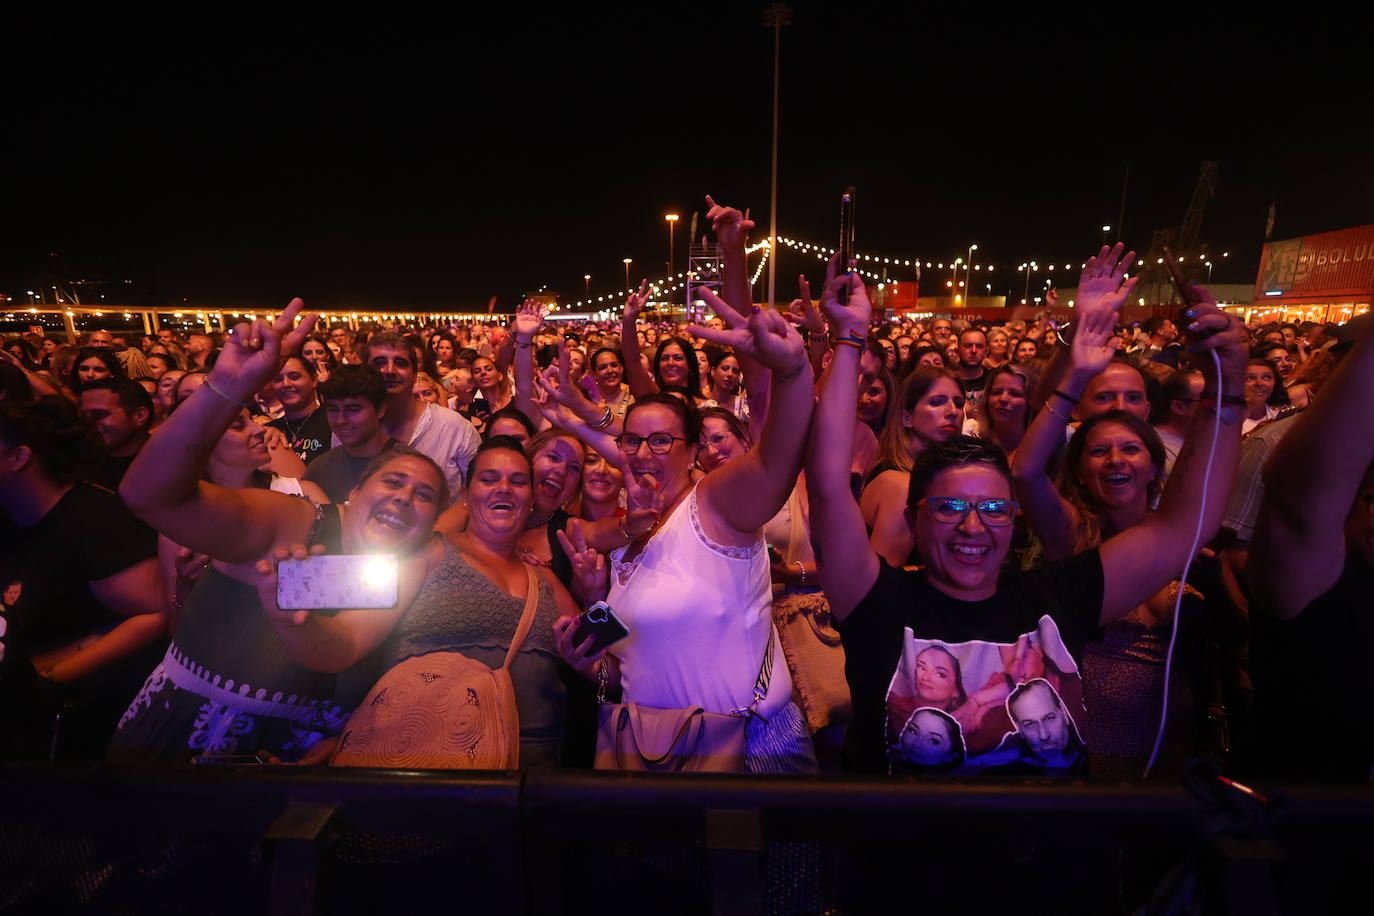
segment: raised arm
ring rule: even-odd
[[[717,297],[707,289],[701,290],[704,296],[719,316],[723,306],[732,310],[747,321],[753,310],[753,291],[748,269],[746,252],[749,232],[756,225],[736,208],[720,206],[707,194],[708,211],[705,216],[711,221],[722,263],[724,298]],[[747,353],[737,353],[742,372],[742,383],[747,390],[762,390],[768,384],[764,367]]]
[[[313,327],[317,316],[309,315],[291,330],[304,302],[295,298],[272,325],[260,318],[235,327],[204,385],[176,409],[143,448],[123,479],[119,493],[134,513],[176,543],[228,562],[255,561],[277,543],[306,540],[315,513],[308,502],[268,491],[226,489],[202,480],[209,458],[224,431],[277,370],[280,353],[296,350]]]
[[[699,485],[699,502],[725,524],[739,533],[754,533],[773,517],[785,503],[801,470],[803,450],[814,404],[813,380],[801,337],[779,312],[757,308],[747,321],[731,313],[721,317],[733,327],[726,331],[692,325],[692,334],[732,347],[736,353],[747,353],[771,372],[770,408],[760,440],[746,454],[709,475]]]
[[[1136,278],[1124,279],[1125,272],[1136,255],[1117,244],[1112,250],[1104,246],[1098,255],[1089,259],[1080,278],[1074,338],[1067,356],[1057,355],[1065,364],[1056,387],[1045,393],[1045,402],[1013,455],[1011,468],[1018,498],[1033,529],[1043,542],[1046,558],[1052,560],[1068,557],[1074,552],[1078,520],[1072,507],[1059,493],[1047,471],[1064,442],[1065,429],[1073,409],[1090,381],[1104,370],[1113,358],[1118,342],[1113,333],[1119,309],[1138,282]]]
[[[535,372],[533,351],[535,337],[543,325],[544,313],[540,303],[534,300],[526,300],[518,308],[512,328],[515,345],[514,367],[515,389],[513,404],[538,428],[542,418],[533,400],[534,383],[533,379]]]
[[[630,295],[626,303],[622,323],[621,343],[626,382],[632,395],[637,398],[660,392],[653,376],[644,369],[637,334],[636,321],[648,299],[648,282],[642,281],[638,291]]]
[[[827,283],[821,304],[837,344],[823,382],[807,447],[806,478],[812,540],[820,572],[820,582],[837,620],[843,620],[869,591],[879,575],[879,559],[869,546],[867,531],[849,485],[858,396],[857,379],[872,310],[862,283],[856,275],[844,274]],[[838,304],[835,293],[843,283],[850,284],[847,305]]]
[[[1160,508],[1141,523],[1106,541],[1100,549],[1104,575],[1104,594],[1101,620],[1104,624],[1130,611],[1178,576],[1189,559],[1194,541],[1203,546],[1218,532],[1238,462],[1243,405],[1244,373],[1248,355],[1245,332],[1239,320],[1220,311],[1206,288],[1195,286],[1202,300],[1190,313],[1189,332],[1213,334],[1194,343],[1190,350],[1204,354],[1201,361],[1209,381],[1191,428],[1168,480]],[[1210,352],[1220,357],[1221,379],[1217,380]],[[1209,459],[1215,435],[1215,451]]]
[[[1279,442],[1264,469],[1265,493],[1247,566],[1252,594],[1264,597],[1256,603],[1268,613],[1281,619],[1294,617],[1335,584],[1343,570],[1347,554],[1344,525],[1374,457],[1374,324],[1366,315],[1360,337],[1316,397]]]

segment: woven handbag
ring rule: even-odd
[[[773,602],[773,619],[792,678],[795,696],[813,734],[826,726],[847,724],[852,716],[852,703],[844,670],[845,656],[840,634],[834,627],[829,604],[822,592],[798,592],[781,595]],[[791,526],[784,562],[789,565],[798,560],[801,543],[807,536],[803,510],[795,488],[789,500]]]
[[[514,690],[509,671],[531,627],[538,604],[539,584],[534,570],[527,566],[528,592],[523,612],[503,664],[496,670],[457,651],[441,651],[408,658],[387,671],[373,687],[347,724],[330,765],[339,766],[417,769],[516,769],[519,765],[519,720]]]

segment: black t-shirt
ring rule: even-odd
[[[307,417],[301,420],[289,420],[284,417],[273,421],[268,425],[282,431],[287,437],[291,447],[303,461],[308,464],[331,449],[332,433],[325,411],[318,407]]]
[[[101,605],[88,586],[156,556],[156,534],[133,515],[116,494],[86,482],[72,487],[34,526],[18,527],[0,511],[0,683],[0,709],[7,711],[0,755],[25,756],[44,752],[51,739],[44,729],[52,722],[53,705],[62,701],[55,686],[36,675],[30,656],[70,644],[91,633],[109,631],[126,619]],[[161,647],[152,646],[75,685],[69,685],[63,693],[68,703],[80,698],[81,706],[65,711],[63,752],[87,757],[102,750],[115,721],[152,665]]]
[[[122,456],[105,455],[86,475],[86,479],[90,482],[116,493],[124,476],[137,456],[136,454],[128,456]]]
[[[872,589],[840,626],[855,715],[847,734],[846,766],[863,771],[998,773],[1077,775],[1085,770],[1086,750],[1074,720],[1084,710],[1080,664],[1084,642],[1097,633],[1103,594],[1103,571],[1097,549],[1036,570],[1002,574],[995,596],[981,601],[958,601],[930,585],[923,571],[902,571],[883,563]]]
[[[313,482],[320,486],[332,503],[341,504],[347,501],[350,494],[360,481],[365,470],[376,457],[355,457],[340,447],[331,449],[309,465],[302,479]],[[382,454],[400,444],[395,438],[388,438],[378,453]]]
[[[983,396],[990,374],[985,368],[978,377],[971,379],[959,378],[959,383],[966,399],[965,408],[966,413],[971,413]]]
[[[1254,683],[1257,744],[1256,764],[1265,774],[1279,777],[1369,780],[1374,773],[1374,712],[1369,693],[1371,648],[1374,644],[1374,570],[1358,552],[1351,552],[1339,581],[1294,618],[1284,621],[1275,620],[1257,606],[1251,613],[1250,672]],[[1256,596],[1256,605],[1263,605],[1262,596]]]
[[[156,533],[133,515],[117,494],[86,482],[74,485],[35,525],[21,528],[8,522],[0,530],[0,580],[16,600],[4,602],[12,609],[34,651],[41,652],[67,644],[95,631],[107,630],[125,619],[104,607],[91,592],[88,583],[102,580],[156,555]]]

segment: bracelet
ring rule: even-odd
[[[1055,389],[1052,393],[1053,396],[1056,396],[1076,406],[1076,405],[1080,404],[1080,399],[1071,396],[1059,389]]]
[[[1072,417],[1064,415],[1053,409],[1053,408],[1050,404],[1046,403],[1044,409],[1067,424],[1073,422]]]
[[[797,559],[794,563],[798,570],[799,575],[798,586],[801,587],[806,587],[806,571],[804,563]]]
[[[847,346],[851,346],[857,349],[864,350],[864,344],[845,338],[831,338],[831,344],[834,346],[838,346],[842,345]]]
[[[638,536],[634,536],[629,533],[626,522],[626,516],[621,516],[618,522],[618,531],[625,537],[627,541],[632,541]]]
[[[610,425],[613,415],[612,408],[608,405],[603,416],[594,423],[589,424],[589,427],[594,430],[600,430]]]
[[[524,349],[529,348],[533,346],[533,342],[523,343],[517,339],[516,344],[517,348]]]
[[[209,375],[207,374],[203,383],[203,386],[222,399],[230,403],[245,409],[252,409],[254,405],[250,403],[237,400],[221,390],[213,384]]]

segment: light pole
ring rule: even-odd
[[[1107,243],[1107,235],[1111,230],[1111,226],[1104,224],[1101,228],[1102,235],[1101,237],[1102,241],[1102,245],[1105,247]]]
[[[630,291],[630,266],[632,263],[632,259],[627,257],[623,259],[623,261],[625,272],[625,288],[628,294]]]
[[[1213,267],[1213,262],[1209,260],[1205,262],[1208,272],[1208,276],[1207,281],[1210,286],[1211,283],[1211,279]]]
[[[587,301],[590,302],[590,284],[591,276],[589,273],[584,275],[585,293]]]
[[[973,254],[978,248],[978,244],[970,244],[968,251],[968,260],[965,265],[965,276],[966,274],[965,290],[970,293],[971,298],[972,290],[971,275]]]
[[[780,58],[780,28],[791,23],[791,10],[780,2],[774,2],[765,10],[764,25],[774,30],[774,53],[772,143],[770,204],[768,284],[767,304],[771,309],[775,301],[775,282],[776,276],[778,175]],[[843,270],[848,265],[842,265]]]
[[[1023,287],[1022,305],[1027,305],[1028,289],[1030,273],[1034,270],[1038,270],[1038,266],[1033,262],[1029,262],[1021,265],[1019,269],[1025,273],[1025,279]]]
[[[679,219],[679,215],[675,213],[670,213],[665,215],[665,219],[668,223],[669,230],[668,265],[667,276],[671,279],[673,275],[675,265],[674,236],[674,232],[676,223]]]

